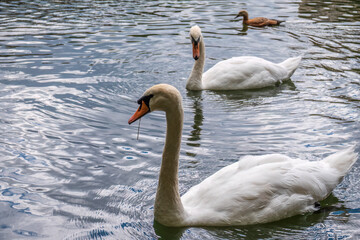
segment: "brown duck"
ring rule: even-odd
[[[283,21],[276,20],[274,19],[270,19],[262,17],[258,17],[251,19],[249,19],[249,16],[247,11],[243,10],[241,10],[235,18],[242,16],[243,16],[243,24],[258,27],[269,26],[274,25],[278,25],[282,22],[285,22]]]

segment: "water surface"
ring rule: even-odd
[[[0,239],[234,239],[360,239],[360,163],[358,162],[329,198],[321,204],[325,207],[319,212],[262,225],[220,228],[168,228],[153,222],[153,207],[165,131],[164,113],[155,112],[142,119],[140,137],[137,141],[137,124],[129,126],[126,122],[137,108],[136,101],[148,87],[160,83],[169,83],[178,88],[182,95],[185,114],[179,175],[181,194],[214,172],[248,154],[282,153],[289,156],[317,161],[339,150],[360,142],[360,4],[356,1],[264,1],[251,3],[232,1],[48,1],[38,0],[34,1],[0,1]],[[299,55],[304,56],[301,65],[289,81],[279,86],[253,91],[211,91],[193,92],[185,90],[185,83],[193,64],[188,30],[197,23],[202,29],[206,45],[206,70],[219,61],[235,56],[250,55],[277,62]],[[286,20],[281,26],[262,28],[245,28],[233,19],[240,9],[248,9],[250,17],[261,16]]]

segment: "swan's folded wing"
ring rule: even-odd
[[[235,57],[219,62],[203,74],[202,83],[204,89],[221,90],[248,89],[261,88],[271,86],[278,82],[286,79],[287,75],[286,69],[276,64],[260,58],[248,56],[244,56],[242,57]]]
[[[189,214],[198,217],[197,221],[205,221],[214,215],[214,219],[219,219],[216,224],[224,225],[233,224],[239,225],[259,223],[273,221],[314,210],[314,202],[324,199],[338,183],[339,179],[333,171],[327,167],[321,162],[311,162],[288,158],[281,155],[279,159],[275,160],[276,154],[264,158],[254,159],[254,164],[244,165],[239,169],[239,163],[235,163],[224,168],[217,172],[189,190],[181,199],[186,210],[197,214]]]
[[[287,162],[296,161],[302,161],[300,160],[295,160],[285,155],[279,154],[269,154],[265,155],[258,156],[248,155],[241,158],[238,162],[238,167],[237,165],[238,170],[243,170],[250,169],[250,168],[264,164],[275,163],[289,161]]]

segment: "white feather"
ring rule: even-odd
[[[242,57],[235,57],[222,61],[218,63],[203,74],[202,80],[203,88],[205,89],[220,90],[247,89],[253,89],[273,86],[277,83],[281,83],[289,78],[295,70],[299,64],[301,57],[287,59],[287,62],[293,62],[293,68],[287,69],[281,64],[276,64],[257,57],[244,56]]]
[[[190,213],[187,220],[193,225],[214,225],[218,226],[235,225],[243,225],[269,222],[315,210],[314,203],[326,198],[342,179],[346,171],[341,171],[336,167],[329,164],[328,159],[330,159],[348,170],[358,157],[351,148],[343,152],[334,154],[322,161],[311,162],[298,159],[292,159],[282,154],[274,154],[259,156],[246,156],[237,162],[225,167],[192,188],[182,196],[181,200],[186,211]]]

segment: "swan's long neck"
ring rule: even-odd
[[[190,76],[187,81],[186,88],[189,90],[202,90],[202,76],[204,68],[205,58],[205,46],[204,42],[203,37],[201,37],[201,41],[199,43],[200,55],[198,60],[195,60],[195,62],[191,73]]]
[[[167,128],[166,133],[166,137],[161,167],[160,171],[159,180],[155,203],[154,215],[156,220],[161,223],[168,225],[179,225],[184,217],[184,209],[180,197],[178,183],[178,171],[179,157],[181,141],[183,121],[183,110],[180,102],[178,107],[172,109],[166,113]]]

